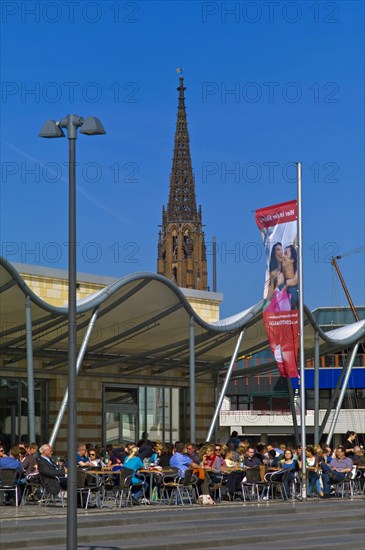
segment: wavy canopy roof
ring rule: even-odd
[[[122,368],[123,376],[135,375],[152,366],[157,375],[161,375],[176,367],[189,368],[189,322],[192,317],[195,327],[195,359],[197,376],[213,368],[219,369],[230,360],[239,332],[245,330],[239,353],[247,355],[268,348],[268,342],[262,319],[262,301],[231,317],[212,323],[207,323],[197,315],[180,289],[165,277],[152,273],[142,272],[123,277],[92,296],[77,303],[77,323],[78,349],[80,347],[93,312],[98,308],[98,318],[83,363],[83,369],[99,369],[103,367],[116,365]],[[33,354],[35,358],[43,358],[43,369],[52,371],[66,365],[68,344],[67,331],[67,308],[54,307],[40,299],[26,284],[16,269],[4,259],[0,257],[0,313],[2,321],[0,336],[1,351],[7,358],[7,369],[26,357],[25,310],[25,296],[29,296],[32,302]],[[309,309],[305,307],[305,351],[307,356],[313,356],[315,331],[319,332],[321,353],[333,352],[346,348],[365,336],[365,320],[324,333],[319,327]],[[245,374],[276,368],[272,362],[265,365],[248,369]]]

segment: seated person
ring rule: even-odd
[[[318,454],[316,454],[314,447],[309,444],[306,448],[306,464],[308,483],[308,496],[311,496],[313,491],[317,492],[323,498],[323,494],[320,482],[319,468],[320,458]],[[301,466],[301,460],[300,463]]]
[[[165,468],[170,466],[170,462],[171,458],[173,455],[172,451],[171,444],[167,443],[163,443],[161,446],[161,451],[159,457],[159,463],[158,463],[160,467]]]
[[[281,469],[290,471],[287,479],[284,484],[286,492],[289,498],[291,494],[292,483],[295,477],[294,473],[299,470],[298,462],[294,457],[293,451],[290,449],[286,449],[284,453],[284,459],[280,463]]]
[[[143,463],[140,457],[138,456],[139,450],[137,446],[132,446],[127,457],[125,458],[124,463],[124,467],[133,470],[134,474],[132,478],[132,485],[136,485],[132,489],[132,493],[133,499],[135,503],[139,503],[140,500],[143,494],[143,489],[142,487],[145,483],[145,490],[148,484],[138,477],[137,471],[143,468]]]
[[[203,462],[204,467],[205,471],[209,473],[209,476],[212,483],[217,483],[221,481],[221,476],[220,476],[222,465],[222,457],[217,455],[215,452],[215,445],[209,445],[206,449],[206,453]]]
[[[229,450],[226,452],[225,459],[226,467],[231,469],[234,468],[238,468],[239,464],[238,460],[235,460],[234,453],[234,452],[233,450]]]
[[[103,465],[102,460],[101,462],[100,454],[98,450],[94,448],[91,448],[89,451],[89,460],[94,467],[97,468],[101,468]]]
[[[183,478],[187,469],[200,468],[200,464],[194,463],[192,459],[187,455],[183,453],[185,446],[183,442],[177,442],[175,446],[175,452],[170,460],[170,466],[178,468],[180,477]]]
[[[27,448],[27,453],[22,461],[22,465],[24,469],[26,476],[38,473],[38,467],[37,463],[38,453],[38,445],[35,443],[31,443]]]
[[[263,464],[261,460],[256,456],[255,455],[255,449],[252,447],[248,447],[244,460],[244,466],[247,470],[247,468],[252,468],[259,469]]]
[[[8,456],[2,453],[0,460],[0,469],[17,469],[20,473],[20,477],[18,481],[18,487],[19,489],[18,492],[20,500],[24,489],[25,482],[24,471],[23,467],[20,461],[20,451],[19,446],[13,446],[10,451]],[[14,493],[12,492],[6,493],[5,499],[10,499]]]
[[[40,457],[38,460],[38,471],[41,476],[44,489],[53,496],[57,496],[62,488],[64,491],[67,487],[67,481],[64,469],[60,468],[52,459],[53,450],[51,445],[45,444],[40,447]]]
[[[90,461],[88,456],[87,455],[87,450],[85,445],[81,444],[79,444],[77,450],[77,458],[76,456],[77,461],[77,465],[78,467],[87,468],[92,468],[93,466],[92,462]]]
[[[345,447],[342,445],[337,447],[335,451],[335,456],[329,464],[323,462],[321,465],[322,472],[322,477],[324,497],[328,497],[330,494],[330,487],[331,483],[335,483],[341,481],[346,477],[347,473],[352,471],[353,461],[349,458],[345,456]]]
[[[354,454],[352,458],[353,462],[353,465],[360,466],[365,466],[365,457],[364,452],[361,448],[360,446],[355,446],[353,450]]]

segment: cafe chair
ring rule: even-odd
[[[186,470],[184,477],[182,478],[179,474],[174,476],[173,473],[168,473],[163,476],[162,482],[163,486],[162,485],[161,502],[164,502],[168,504],[172,504],[176,505],[180,504],[185,506],[184,497],[191,506],[193,503],[191,498],[194,485],[196,486],[197,481],[197,477],[193,474],[191,470]]]
[[[290,469],[280,470],[272,472],[265,473],[266,492],[266,496],[274,499],[276,495],[280,495],[283,500],[288,500],[288,496],[287,491],[285,486],[288,480]]]
[[[51,492],[47,490],[46,484],[41,474],[39,474],[39,478],[41,486],[42,495],[40,499],[38,500],[38,504],[41,505],[48,506],[49,504],[53,504],[57,503],[57,501],[61,502],[63,508],[64,506],[64,491],[61,489],[57,496],[55,495],[51,493]]]
[[[15,505],[18,506],[19,504],[19,483],[21,475],[19,470],[14,468],[0,468],[0,494],[2,494],[2,501],[5,496],[9,495],[9,493],[14,492],[15,496]]]
[[[343,480],[338,481],[333,483],[336,496],[343,498],[346,496],[353,498],[355,490],[355,483],[353,477],[353,472],[348,472]]]
[[[260,486],[266,486],[266,484],[261,482],[261,477],[260,470],[255,468],[245,470],[245,476],[241,482],[242,492],[242,496],[244,501],[255,499],[260,500]]]
[[[86,472],[82,469],[77,469],[77,494],[79,495],[81,507],[87,509],[90,503],[91,496],[95,494],[95,502],[96,506],[100,507],[101,503],[102,485],[102,481],[100,477]]]
[[[38,473],[33,475],[29,475],[26,477],[24,490],[22,499],[21,504],[24,505],[28,503],[34,502],[38,502],[41,497],[42,491],[42,487],[40,477]]]

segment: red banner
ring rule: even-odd
[[[260,209],[256,211],[255,216],[256,222],[262,236],[267,256],[267,265],[265,281],[264,296],[265,301],[263,315],[264,324],[269,338],[270,346],[282,377],[298,377],[298,340],[299,330],[298,297],[297,254],[297,205],[296,200]]]

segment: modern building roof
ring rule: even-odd
[[[112,282],[100,291],[77,303],[77,345],[79,350],[94,310],[98,310],[97,323],[85,355],[83,368],[87,370],[116,365],[122,369],[123,376],[134,375],[152,366],[159,375],[177,367],[189,368],[189,329],[190,319],[194,321],[196,375],[201,374],[213,368],[219,369],[231,358],[239,332],[245,330],[239,351],[240,355],[253,353],[268,348],[268,342],[262,319],[262,301],[228,318],[212,323],[204,322],[192,308],[183,292],[172,281],[154,273],[143,272],[129,275]],[[67,307],[55,307],[40,299],[27,285],[15,267],[4,259],[0,257],[0,313],[2,320],[0,339],[2,354],[6,355],[8,368],[26,357],[25,296],[29,296],[32,304],[33,357],[44,359],[44,369],[53,371],[66,365],[68,345]],[[312,356],[314,351],[314,333],[318,330],[321,353],[334,352],[348,347],[365,336],[365,320],[324,332],[319,326],[309,309],[305,307],[305,320],[304,339],[306,356]],[[276,368],[273,362],[265,366],[251,368],[255,372]]]

